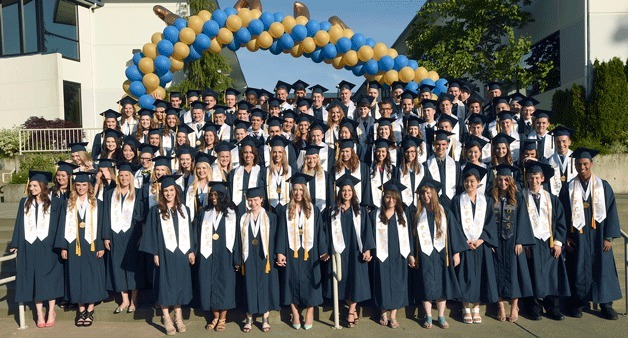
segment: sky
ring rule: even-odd
[[[384,42],[389,48],[410,22],[425,0],[300,0],[308,7],[310,14],[310,19],[321,21],[325,20],[334,15],[338,16],[355,33],[361,33],[377,42]],[[282,80],[289,83],[293,83],[300,79],[311,85],[319,84],[331,90],[341,81],[345,80],[359,85],[364,81],[363,77],[355,77],[351,71],[343,70],[337,70],[330,65],[323,63],[317,64],[305,57],[295,58],[288,54],[273,55],[268,51],[259,50],[255,52],[249,52],[246,48],[242,48],[236,52],[248,85],[255,88],[264,88],[272,91],[277,81]],[[293,1],[283,0],[262,0],[262,11],[281,12],[287,15],[293,15]],[[233,6],[237,0],[218,0],[221,8]]]

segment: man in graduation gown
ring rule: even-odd
[[[543,110],[536,110],[534,113],[534,130],[528,134],[528,139],[535,139],[539,141],[537,148],[538,158],[549,158],[554,152],[554,143],[552,135],[547,132],[547,128],[549,125],[549,116],[550,112]]]
[[[549,133],[553,136],[554,142],[554,146],[555,152],[548,158],[548,162],[554,169],[554,175],[549,180],[549,184],[551,189],[551,193],[557,196],[561,193],[560,192],[577,174],[572,156],[573,151],[570,148],[572,142],[571,138],[575,132],[573,129],[563,126],[558,126]]]
[[[569,228],[567,238],[567,264],[572,296],[568,303],[568,314],[577,318],[582,317],[582,310],[590,301],[600,304],[601,314],[607,319],[615,320],[618,316],[612,306],[612,301],[622,299],[612,247],[612,240],[620,236],[620,226],[614,192],[608,183],[592,173],[593,159],[597,151],[585,148],[579,148],[574,151],[575,166],[578,173],[561,192],[561,201],[565,209],[566,217]]]
[[[435,131],[435,139],[433,142],[433,155],[428,158],[426,165],[432,178],[442,184],[442,188],[441,195],[446,195],[451,201],[456,193],[456,188],[459,184],[460,180],[461,172],[460,164],[451,157],[447,155],[447,150],[449,146],[449,136],[453,135],[452,133],[442,130]]]

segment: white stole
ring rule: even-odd
[[[272,171],[270,167],[267,167],[268,196],[269,204],[273,207],[277,207],[278,204],[287,205],[289,201],[289,197],[290,189],[289,185],[286,181],[286,179],[292,176],[292,168],[288,165],[288,170],[280,175]],[[281,190],[281,195],[277,191],[278,186]]]
[[[358,203],[362,202],[361,201],[362,195],[362,182],[359,183],[353,186],[356,196]],[[359,164],[354,172],[350,172],[351,175],[359,180],[362,180],[361,173],[361,168]],[[348,170],[347,168],[343,168],[345,169],[340,173],[336,172],[335,176],[335,180],[337,180],[349,171]],[[335,193],[337,196],[338,190],[339,192],[339,187],[336,186],[336,190]]]
[[[162,234],[164,238],[164,242],[167,250],[174,253],[178,246],[182,253],[186,254],[191,247],[190,240],[190,228],[189,224],[191,221],[189,212],[186,207],[185,211],[186,217],[184,220],[184,215],[178,211],[175,213],[170,212],[170,217],[166,220],[162,219],[159,213],[159,217],[161,225]],[[179,214],[178,239],[178,245],[174,227],[173,219],[176,215],[177,212]]]
[[[419,174],[413,171],[410,171],[406,174],[401,173],[400,181],[403,185],[408,188],[402,191],[401,195],[403,203],[409,206],[414,204],[414,199],[416,187],[423,179],[424,175],[424,171],[421,165]],[[415,186],[412,185],[411,175],[415,176]]]
[[[117,234],[121,232],[126,233],[130,229],[132,222],[133,212],[134,208],[135,200],[130,200],[126,197],[123,205],[120,195],[116,199],[115,192],[111,199],[111,208],[110,212],[111,222],[111,230]],[[127,197],[131,193],[127,193]]]
[[[236,167],[233,182],[233,201],[235,205],[239,205],[242,201],[243,192],[242,194],[243,186],[244,166],[241,166],[237,168]],[[254,165],[251,170],[249,177],[248,185],[247,189],[257,187],[257,182],[260,171],[260,165]]]
[[[314,201],[315,206],[318,207],[321,212],[326,208],[327,185],[324,174],[322,173],[315,173],[314,177],[315,183],[315,196],[312,196]]]
[[[314,228],[314,211],[313,209],[309,218],[305,218],[305,214],[303,209],[300,214],[295,211],[295,219],[291,220],[289,218],[289,211],[286,207],[285,216],[287,221],[288,239],[289,248],[293,251],[297,251],[303,247],[305,252],[309,252],[313,246],[315,233]],[[303,225],[303,234],[301,237],[298,233],[298,225]]]
[[[460,201],[459,201],[461,213],[461,221],[464,233],[467,239],[472,242],[480,238],[483,230],[485,220],[487,204],[485,196],[478,192],[476,196],[476,202],[475,215],[473,212],[470,198],[466,192],[463,192],[460,196]]]
[[[606,219],[606,204],[604,192],[603,183],[599,177],[592,175],[586,190],[585,192],[577,176],[570,182],[568,187],[571,198],[572,216],[572,220],[573,226],[580,231],[586,224],[584,213],[583,199],[587,199],[592,193],[592,201],[593,215],[596,222],[600,223]]]
[[[419,238],[420,247],[422,252],[429,256],[435,248],[439,253],[445,248],[446,244],[447,224],[447,220],[446,215],[442,207],[440,207],[441,218],[441,222],[440,227],[442,231],[440,238],[436,238],[436,229],[437,225],[435,223],[434,236],[433,240],[430,231],[428,222],[426,209],[424,207],[419,217],[419,221],[417,223],[417,234]]]
[[[24,207],[24,232],[26,241],[31,244],[38,238],[42,241],[48,236],[50,221],[50,205],[46,212],[43,211],[44,207],[42,202],[37,208],[37,212],[35,212],[35,207],[36,203],[34,198],[27,213],[26,210],[26,200]]]
[[[227,209],[226,218],[224,213],[216,214],[215,207],[204,213],[201,231],[200,251],[203,257],[208,258],[210,257],[213,251],[213,236],[214,230],[217,230],[221,220],[225,217],[225,233],[226,248],[231,252],[233,252],[233,247],[235,242],[236,224],[236,217],[235,212],[231,209]]]
[[[376,254],[379,260],[383,263],[388,257],[388,223],[382,223],[380,219],[380,210],[378,209],[376,213],[376,224],[375,228],[376,236]],[[400,220],[397,220],[397,230],[401,256],[405,258],[409,255],[410,251],[409,235],[407,229],[401,224]],[[401,214],[396,217],[400,216],[405,220],[405,215]],[[407,227],[410,225],[405,222]]]
[[[341,212],[339,207],[337,214],[332,218],[331,230],[332,232],[331,234],[333,247],[335,252],[341,254],[344,250],[346,246],[344,239],[344,235],[342,231],[341,216]],[[359,249],[359,252],[363,252],[363,245],[361,239],[361,215],[359,211],[355,215],[351,207],[348,211],[353,214],[353,224]]]
[[[528,190],[526,190],[526,202],[530,220],[532,224],[532,228],[535,238],[545,241],[551,236],[551,222],[552,208],[551,199],[548,192],[540,188],[539,209],[537,210],[533,194]]]
[[[453,198],[456,192],[456,170],[455,161],[449,156],[445,156],[445,165],[446,185],[442,191],[441,189],[441,194],[444,192],[447,197],[451,199]],[[440,172],[438,166],[437,159],[432,155],[428,160],[428,168],[430,172],[432,177],[437,181],[442,183],[442,179],[440,176]]]
[[[97,227],[97,218],[98,212],[97,205],[92,208],[89,204],[89,199],[86,198],[84,204],[85,212],[84,210],[85,228],[84,239],[90,244],[96,239]],[[77,199],[76,203],[74,208],[67,207],[66,212],[65,228],[64,237],[68,243],[74,242],[77,238],[77,208],[81,202]]]
[[[259,227],[259,231],[261,231],[261,242],[265,256],[268,257],[269,253],[269,242],[270,238],[269,235],[270,227],[269,222],[270,222],[269,218],[264,209],[261,209],[258,217]],[[240,226],[242,242],[242,251],[243,263],[248,259],[249,251],[249,244],[248,235],[249,224],[252,219],[252,213],[249,211],[240,221]]]
[[[374,174],[370,176],[371,180],[371,185],[372,199],[374,206],[381,207],[382,191],[381,186],[387,182],[392,179],[392,175],[385,166],[381,175],[378,168]]]

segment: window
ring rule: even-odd
[[[63,81],[64,112],[64,120],[73,122],[78,125],[82,125],[82,121],[81,118],[82,114],[81,109],[81,87],[80,83],[78,83],[67,81]]]
[[[57,0],[55,1],[44,1],[43,10],[43,29],[45,52],[49,53],[54,52],[58,52],[67,58],[77,60],[79,59],[79,51],[77,21],[77,5],[67,0]]]
[[[544,91],[550,90],[561,86],[560,62],[560,31],[557,31],[536,43],[531,46],[531,52],[529,57],[525,62],[529,65],[529,69],[533,69],[535,64],[541,62],[552,61],[553,67],[545,78],[547,85]],[[528,88],[529,95],[535,95],[541,93],[540,87],[538,83],[533,83],[532,88]]]

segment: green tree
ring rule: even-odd
[[[418,19],[407,42],[410,56],[418,60],[420,65],[437,70],[441,77],[455,77],[470,76],[480,81],[502,80],[519,88],[529,85],[536,81],[541,91],[547,84],[542,80],[552,67],[552,61],[541,61],[527,67],[524,59],[531,51],[531,42],[528,36],[516,36],[515,29],[521,28],[532,21],[531,14],[522,8],[530,4],[532,0],[436,0],[427,2],[418,13]]]
[[[223,74],[230,74],[231,67],[222,55],[206,51],[199,60],[188,62],[184,65],[185,80],[182,81],[170,87],[168,91],[176,91],[185,93],[187,90],[211,88],[220,93],[232,85],[232,78]],[[216,9],[215,5],[215,1],[207,0],[188,0],[191,15],[193,15],[204,9],[212,12]]]
[[[589,100],[589,111],[591,116],[596,120],[597,132],[601,141],[607,145],[615,141],[625,141],[628,137],[627,128],[628,130],[628,84],[623,61],[616,57],[607,62],[600,62],[596,60],[593,66],[594,70],[594,75],[593,84]]]

